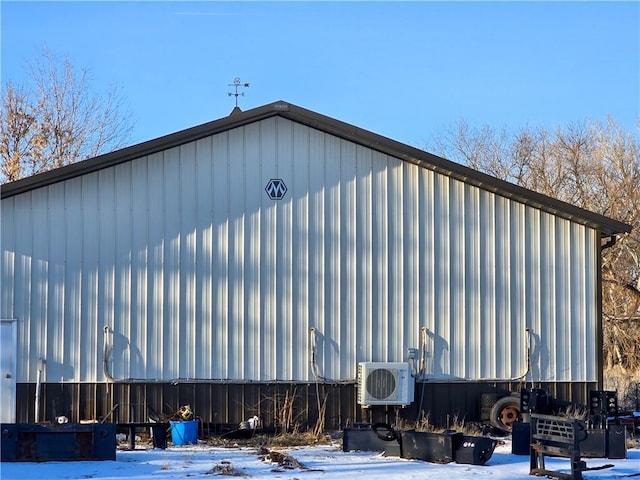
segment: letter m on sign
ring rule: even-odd
[[[280,179],[271,179],[266,186],[265,189],[266,192],[269,197],[274,200],[279,200],[283,198],[287,191],[287,188],[284,182]]]

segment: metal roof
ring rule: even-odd
[[[222,132],[275,116],[282,117],[415,164],[519,202],[596,229],[605,235],[630,232],[632,227],[627,224],[499,179],[446,159],[349,124],[283,101],[278,101],[246,111],[234,110],[231,115],[217,120],[79,162],[2,185],[0,191],[2,199],[113,166]]]

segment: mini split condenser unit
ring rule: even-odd
[[[414,378],[412,377],[410,364],[402,362],[360,362],[358,366],[358,403],[364,406],[389,405],[410,405],[414,399]]]

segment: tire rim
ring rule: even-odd
[[[511,431],[514,423],[520,418],[520,412],[518,408],[514,406],[510,405],[504,408],[499,412],[498,421],[503,425],[505,429]]]

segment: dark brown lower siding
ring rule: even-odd
[[[361,409],[356,400],[356,386],[352,384],[268,384],[212,383],[201,382],[197,383],[100,383],[94,384],[44,383],[41,388],[40,421],[53,421],[55,417],[64,415],[74,422],[90,419],[101,420],[107,416],[106,422],[144,422],[151,415],[171,415],[183,405],[190,405],[193,411],[212,431],[234,425],[257,414],[267,426],[277,426],[286,398],[294,398],[292,425],[302,430],[315,426],[318,416],[318,399],[326,399],[325,430],[337,430],[354,422],[381,421],[395,423],[396,411],[393,407],[378,407],[368,410]],[[422,413],[428,414],[430,422],[439,426],[446,426],[448,420],[478,421],[481,417],[481,394],[502,393],[521,390],[518,383],[425,383],[416,383],[415,403],[399,411],[399,417],[409,423],[414,422]],[[586,405],[589,391],[597,388],[596,383],[555,383],[535,385],[548,390],[558,400]],[[35,421],[35,384],[17,384],[17,423],[27,423]]]

